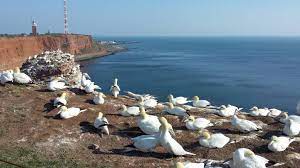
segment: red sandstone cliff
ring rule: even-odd
[[[84,54],[83,51],[88,51],[93,48],[93,41],[91,36],[87,35],[68,35],[67,38],[68,43],[66,43],[66,35],[44,35],[42,36],[38,36],[16,37],[0,37],[0,70],[10,69],[17,66],[21,66],[24,61],[30,56],[49,50],[49,51],[54,50],[60,49],[65,52],[68,52],[75,55]]]

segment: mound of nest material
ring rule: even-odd
[[[77,81],[78,77],[80,77],[81,73],[79,65],[75,63],[74,56],[74,55],[57,50],[58,51],[47,51],[38,55],[32,56],[34,57],[29,57],[23,65],[22,64],[21,71],[23,72],[30,76],[35,83],[42,83],[46,81],[48,81],[53,77],[59,77],[57,76],[63,77],[67,81],[70,83],[74,83],[74,81]]]

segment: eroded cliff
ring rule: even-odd
[[[0,37],[0,70],[10,69],[17,66],[21,66],[24,61],[29,57],[40,53],[46,51],[61,49],[62,51],[71,53],[76,55],[85,54],[93,49],[93,40],[91,36],[87,35],[44,35],[40,36],[36,36],[16,37]]]

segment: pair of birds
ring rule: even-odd
[[[252,151],[250,149],[244,148],[240,148],[236,150],[235,150],[232,155],[232,158],[228,164],[229,164],[231,168],[266,168],[266,166],[269,162],[269,160],[261,156],[257,155]],[[177,162],[175,165],[175,168],[203,168],[207,166],[203,163],[182,162]]]
[[[31,78],[26,74],[21,72],[19,67],[18,67],[14,69],[16,70],[15,71],[9,70],[5,71],[1,73],[0,74],[0,83],[4,85],[5,83],[10,82],[14,82],[20,84],[28,84],[33,82]]]
[[[179,96],[181,97],[174,97],[171,93],[168,97],[170,103],[172,103],[174,105],[182,105],[186,104],[190,102],[192,102],[193,106],[196,107],[204,108],[209,106],[211,105],[209,101],[205,100],[199,100],[201,99],[197,96],[194,96],[193,101],[189,101],[186,97]]]
[[[178,156],[191,155],[196,155],[192,153],[187,151],[172,137],[170,132],[171,126],[168,122],[165,117],[160,117],[159,120],[160,123],[159,132],[155,134],[151,135],[144,135],[133,138],[132,137],[133,144],[135,147],[143,151],[150,151],[154,150],[156,146],[160,145],[166,149],[168,153]]]
[[[266,116],[275,117],[279,116],[282,112],[283,111],[274,108],[270,109],[266,108],[259,108],[255,106],[251,108],[249,114],[249,115],[254,116]]]

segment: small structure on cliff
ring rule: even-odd
[[[32,19],[32,33],[30,33],[34,36],[37,36],[38,35],[37,28],[37,24],[34,19],[33,21]]]
[[[66,79],[69,83],[69,84],[74,85],[81,79],[81,73],[79,64],[75,63],[74,56],[74,55],[68,53],[64,53],[60,50],[56,50],[58,51],[47,51],[41,54],[33,56],[28,58],[24,64],[22,65],[21,70],[23,72],[30,76],[33,80],[34,82],[39,83],[44,83],[44,82],[49,80],[51,77],[55,77],[60,76]]]

